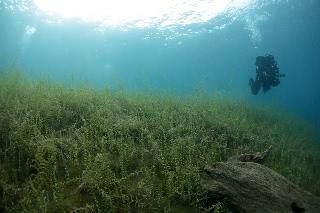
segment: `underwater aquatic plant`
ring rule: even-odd
[[[22,77],[19,70],[13,71],[8,70],[0,79],[0,210],[9,211],[35,211],[60,212],[64,211],[113,212],[157,212],[170,211],[175,212],[200,211],[206,198],[205,192],[200,184],[200,177],[204,165],[226,160],[231,156],[241,153],[260,151],[273,144],[274,149],[268,163],[270,167],[301,187],[320,196],[319,157],[316,153],[319,148],[316,144],[319,137],[306,122],[281,109],[253,107],[242,100],[231,100],[203,94],[199,96],[184,98],[163,94],[149,94],[118,92],[110,90],[100,91],[87,85],[79,85],[73,88],[42,80],[32,81]],[[228,212],[227,207],[221,203],[216,205],[215,212]]]

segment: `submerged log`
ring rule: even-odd
[[[246,213],[264,213],[268,212],[279,213],[298,213],[302,212],[309,213],[320,213],[320,198],[317,197],[305,191],[289,181],[281,175],[270,169],[256,162],[263,162],[271,150],[271,146],[267,151],[251,155],[241,155],[231,159],[227,162],[223,162],[217,163],[214,167],[206,166],[204,170],[205,172],[202,181],[203,187],[208,191],[209,201],[208,205],[212,205],[225,198],[227,202],[235,212]]]
[[[266,159],[268,156],[272,148],[272,146],[270,146],[267,150],[263,152],[259,152],[254,154],[242,154],[231,158],[227,161],[235,161],[248,162],[252,162],[262,164],[264,164]]]

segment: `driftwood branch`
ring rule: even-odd
[[[231,159],[227,162],[222,162],[218,163],[212,167],[208,166],[205,167],[202,182],[203,187],[208,191],[208,205],[212,205],[225,198],[235,212],[246,213],[264,213],[268,212],[279,213],[298,213],[303,212],[316,213],[320,213],[320,198],[317,197],[305,191],[289,181],[281,175],[270,169],[262,165],[269,154],[272,147],[262,153],[240,155]]]
[[[270,153],[272,148],[272,146],[270,146],[267,150],[263,152],[259,152],[254,154],[242,154],[231,158],[227,161],[236,162],[234,161],[247,162],[252,162],[262,164],[264,164],[266,159]]]

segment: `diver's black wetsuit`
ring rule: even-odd
[[[252,94],[257,95],[261,87],[263,88],[264,93],[266,93],[270,89],[272,85],[274,87],[281,83],[280,82],[279,77],[283,77],[286,75],[284,74],[279,74],[279,67],[277,66],[277,62],[275,61],[273,56],[269,54],[264,55],[266,56],[258,56],[257,55],[255,64],[256,66],[256,78],[254,82],[253,78],[249,78],[249,85],[251,86],[251,90]]]

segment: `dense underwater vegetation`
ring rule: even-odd
[[[31,79],[24,75],[24,70],[18,69],[13,65],[9,65],[0,71],[0,211],[15,212],[188,212],[203,211],[206,195],[200,184],[201,173],[204,166],[227,160],[231,156],[264,150],[272,144],[273,150],[267,165],[307,191],[320,197],[320,180],[319,131],[310,124],[293,114],[275,106],[252,106],[241,100],[231,100],[215,94],[210,95],[200,91],[193,95],[183,98],[164,93],[150,93],[126,92],[120,81],[118,91],[106,88],[103,92],[87,84],[65,85],[55,83],[49,79]],[[228,212],[222,208],[216,208],[215,212]]]

